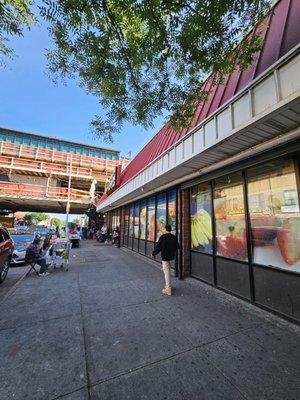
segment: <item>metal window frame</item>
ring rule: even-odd
[[[275,156],[266,158],[255,163],[253,159],[251,164],[245,166],[241,165],[239,169],[229,170],[229,172],[223,171],[216,176],[215,175],[207,180],[202,180],[184,188],[189,188],[189,195],[193,187],[206,182],[210,184],[211,188],[212,216],[213,220],[212,224],[213,228],[213,254],[211,255],[200,251],[192,250],[190,245],[190,253],[194,252],[207,255],[213,257],[214,279],[214,283],[212,284],[205,281],[205,283],[215,286],[224,291],[233,294],[230,290],[225,289],[218,286],[216,263],[218,258],[222,258],[242,263],[248,265],[249,274],[250,296],[250,302],[256,304],[254,274],[253,268],[255,267],[278,271],[283,274],[294,275],[299,277],[300,273],[296,271],[290,271],[279,267],[254,263],[253,258],[253,243],[251,231],[251,221],[249,209],[248,178],[248,172],[251,168],[260,164],[261,165],[271,160],[275,161],[281,159],[285,155],[290,157],[293,161],[296,180],[296,188],[298,195],[299,206],[300,204],[300,152],[298,147],[288,154],[278,152]],[[217,255],[216,252],[216,224],[213,203],[214,184],[216,179],[236,172],[240,172],[242,177],[244,212],[245,224],[247,243],[247,247],[248,261],[243,261],[237,260]],[[190,214],[190,230],[191,228],[191,211]],[[203,281],[200,277],[194,277],[197,279]],[[235,296],[244,298],[235,293],[234,294]],[[276,312],[280,315],[284,314]],[[192,270],[192,265],[189,266]]]

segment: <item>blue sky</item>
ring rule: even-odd
[[[55,85],[47,75],[44,49],[51,46],[47,30],[40,26],[35,26],[29,31],[24,32],[24,38],[13,38],[10,42],[10,46],[13,47],[17,56],[12,60],[8,59],[6,67],[0,67],[0,126],[8,127],[53,136],[70,140],[74,140],[95,145],[111,147],[121,151],[122,155],[126,156],[130,150],[134,155],[162,123],[162,118],[156,119],[154,128],[146,131],[141,127],[135,127],[128,124],[124,127],[123,131],[115,137],[114,143],[110,144],[95,138],[89,133],[89,122],[95,114],[101,114],[97,98],[88,95],[72,81],[66,86],[62,84]]]

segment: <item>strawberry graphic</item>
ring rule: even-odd
[[[284,221],[282,227],[278,228],[277,233],[277,240],[280,251],[283,259],[288,265],[292,265],[296,262],[300,260],[300,218],[290,218]]]
[[[244,260],[247,256],[247,245],[245,235],[243,231],[241,237],[236,237],[234,233],[235,228],[232,226],[229,227],[230,235],[225,237],[224,239],[218,238],[217,241],[217,251],[219,255],[230,258],[236,259],[240,259]]]

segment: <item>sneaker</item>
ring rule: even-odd
[[[41,277],[44,277],[49,275],[49,272],[45,272],[43,273],[39,273],[40,278]]]
[[[165,287],[162,291],[163,294],[171,296],[172,292],[172,291],[171,287]]]

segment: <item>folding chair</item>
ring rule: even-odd
[[[34,270],[34,271],[38,276],[39,274],[39,273],[35,266],[35,265],[39,265],[35,262],[37,261],[31,260],[26,260],[27,264],[28,262],[30,266],[31,267],[27,273],[26,276],[29,275],[32,270]]]

